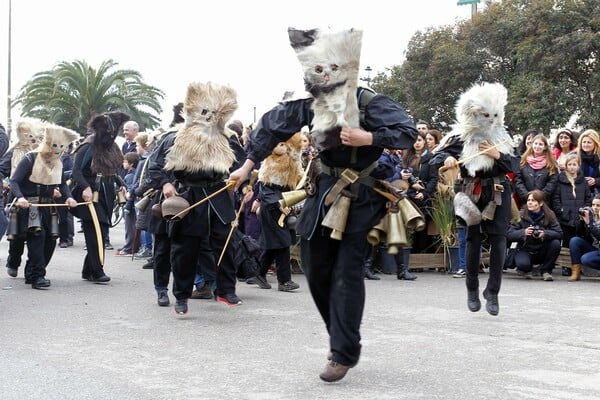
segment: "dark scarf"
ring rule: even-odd
[[[529,211],[528,210],[528,215],[530,219],[534,225],[541,225],[541,221],[542,221],[544,217],[544,213],[543,209],[539,209],[541,210],[537,212]]]

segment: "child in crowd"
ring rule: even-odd
[[[135,171],[139,161],[139,156],[137,152],[129,152],[124,155],[123,163],[123,167],[126,172],[124,179],[127,189],[126,198],[127,200],[123,209],[124,215],[123,217],[125,226],[125,243],[123,247],[117,250],[116,255],[119,256],[131,256],[134,250],[135,226],[136,216],[134,204],[133,184]]]

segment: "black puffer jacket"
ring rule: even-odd
[[[526,204],[527,196],[528,192],[535,189],[538,189],[544,192],[545,198],[550,204],[558,179],[558,174],[556,173],[549,175],[547,168],[542,168],[538,170],[534,170],[528,163],[516,173],[514,184],[515,189],[520,201],[520,204]]]
[[[529,213],[526,208],[521,210],[521,219],[519,223],[510,225],[508,230],[507,237],[507,242],[517,242],[519,248],[530,253],[538,253],[542,248],[544,242],[556,239],[561,240],[563,235],[562,230],[553,212],[549,210],[549,214],[543,213],[538,219],[534,220],[530,218]],[[543,239],[538,239],[531,236],[525,236],[525,229],[531,226],[537,226],[544,231]]]
[[[568,179],[564,171],[558,175],[557,184],[552,200],[551,207],[555,213],[560,224],[573,227],[576,227],[580,219],[578,210],[583,207],[591,205],[592,197],[590,188],[585,182],[583,174],[580,171],[575,180],[575,197],[573,193],[573,187],[571,183]]]

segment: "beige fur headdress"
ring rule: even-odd
[[[298,132],[285,142],[279,143],[273,150],[271,155],[264,159],[259,170],[258,175],[259,181],[292,189],[296,187],[302,175],[301,153],[302,141],[302,134]]]
[[[11,145],[7,151],[13,151],[11,162],[11,174],[25,154],[37,148],[43,139],[44,135],[45,122],[39,119],[27,117],[21,119],[14,124],[14,131],[16,134],[16,140]]]
[[[227,173],[235,159],[234,153],[229,146],[229,138],[225,132],[225,123],[230,119],[237,108],[237,95],[234,89],[225,85],[219,85],[211,82],[203,83],[196,82],[189,85],[184,103],[184,114],[185,122],[183,126],[177,133],[173,144],[166,157],[165,170],[181,170],[191,172],[195,172],[203,170],[213,170],[219,172]]]
[[[36,150],[38,154],[35,160],[30,178],[31,182],[47,185],[57,185],[61,183],[62,175],[62,164],[61,157],[71,143],[78,139],[79,135],[75,132],[69,129],[57,125],[46,123],[44,130],[44,135],[43,140]]]

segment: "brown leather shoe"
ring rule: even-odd
[[[340,364],[332,360],[327,363],[327,364],[323,372],[319,375],[322,380],[326,382],[335,382],[341,380],[346,374],[350,367],[345,365]]]

